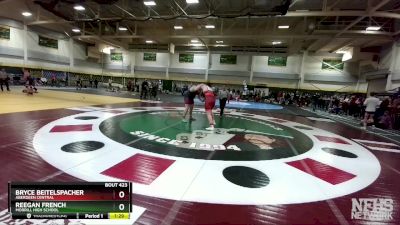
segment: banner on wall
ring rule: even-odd
[[[10,27],[8,27],[0,26],[0,39],[5,39],[10,40]]]
[[[220,58],[220,63],[223,64],[237,64],[237,56],[235,55],[221,55]]]
[[[144,53],[143,58],[144,61],[156,61],[156,53]]]
[[[322,64],[322,70],[341,70],[341,72],[344,68],[344,64],[341,59],[323,59]]]
[[[172,80],[165,80],[164,79],[162,88],[163,90],[172,91],[172,85],[173,87],[172,82]]]
[[[268,59],[268,66],[275,66],[282,67],[286,67],[287,63],[287,57],[275,56],[269,56]]]
[[[58,40],[45,37],[39,35],[39,43],[37,43],[41,46],[52,48],[58,49]]]
[[[110,56],[111,61],[123,61],[123,54],[121,53],[111,53]]]
[[[193,63],[194,61],[194,54],[192,54],[180,53],[179,56],[179,63]]]

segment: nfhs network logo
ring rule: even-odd
[[[393,219],[392,215],[393,211],[393,199],[385,198],[361,198],[357,199],[352,197],[352,206],[351,219],[369,220],[374,221],[385,221]]]

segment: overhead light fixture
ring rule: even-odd
[[[272,44],[274,45],[278,45],[282,43],[281,41],[273,41]]]
[[[22,12],[22,15],[26,17],[28,17],[32,15],[32,13],[28,12]]]
[[[203,46],[203,44],[201,43],[191,43],[190,46],[197,46],[195,47]]]
[[[80,31],[81,30],[77,28],[73,28],[72,31],[76,33],[79,33]]]
[[[347,61],[351,59],[352,59],[352,52],[345,52],[342,57],[342,62]]]
[[[342,62],[348,61],[348,60],[352,59],[353,54],[354,50],[354,48],[353,47],[349,47],[345,49],[340,49],[336,51],[336,53],[341,54],[343,54],[342,58]]]
[[[118,29],[121,31],[126,31],[129,30],[125,27],[121,27],[121,25]]]
[[[216,45],[214,46],[216,47],[227,47],[229,45],[218,44]]]
[[[175,31],[176,30],[180,30],[183,29],[183,26],[174,26]]]
[[[205,28],[210,29],[214,29],[215,27],[215,25],[206,25]]]
[[[151,40],[146,40],[146,43],[149,44],[153,43],[153,41]]]
[[[107,54],[111,54],[111,50],[116,49],[113,47],[107,47],[103,48],[101,52]]]
[[[186,0],[186,3],[189,4],[196,4],[200,2],[197,0]]]
[[[221,39],[220,41],[216,41],[217,44],[222,44],[223,42]]]
[[[191,43],[199,43],[199,40],[193,39],[192,38]]]
[[[74,5],[74,9],[78,11],[84,11],[85,9],[86,8],[80,5],[76,5],[75,7]]]
[[[370,26],[366,28],[366,31],[377,31],[381,29],[381,27],[377,26]]]
[[[144,1],[144,5],[149,6],[155,6],[156,5],[155,1]]]
[[[281,29],[287,29],[291,26],[287,25],[279,25],[278,28]]]

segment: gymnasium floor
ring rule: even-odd
[[[6,211],[7,203],[7,181],[108,181],[125,180],[133,183],[133,197],[134,211],[129,221],[59,221],[55,224],[144,224],[149,225],[172,224],[400,224],[400,148],[397,142],[369,131],[293,107],[276,108],[238,107],[228,109],[226,115],[221,118],[216,114],[217,130],[206,131],[207,122],[201,105],[197,105],[194,114],[196,120],[190,123],[181,122],[182,105],[178,96],[161,96],[161,103],[122,97],[100,95],[100,91],[89,94],[68,91],[40,90],[39,95],[27,96],[16,90],[9,93],[0,93],[0,163],[1,167],[0,188],[0,224],[34,224],[35,221],[12,221]],[[40,224],[54,224],[55,221],[41,221]]]

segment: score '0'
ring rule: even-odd
[[[124,191],[120,191],[119,194],[119,196],[121,199],[125,197],[125,195]]]

